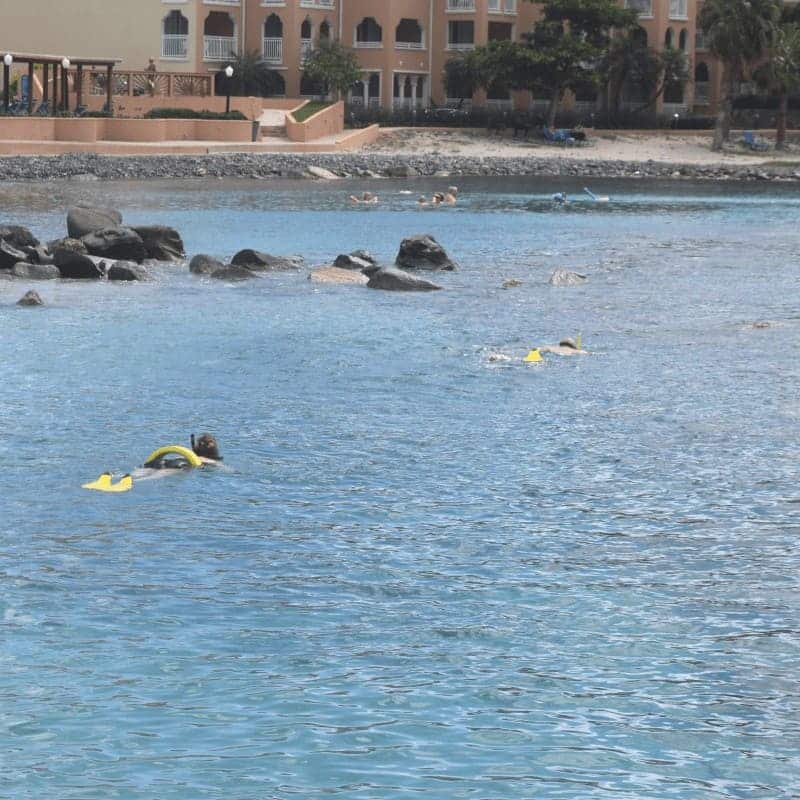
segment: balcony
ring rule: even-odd
[[[395,44],[396,49],[407,50],[425,50],[425,45],[424,41],[420,41],[416,42],[412,41],[396,41]]]
[[[301,0],[300,6],[302,8],[334,9],[334,0]]]
[[[358,49],[380,49],[383,45],[381,40],[356,40],[354,43],[354,47]]]
[[[278,37],[265,37],[263,40],[263,57],[265,62],[272,64],[283,64],[283,39]]]
[[[475,46],[474,42],[447,42],[447,49],[453,51],[469,51],[474,50]]]
[[[300,45],[300,58],[301,64],[304,64],[309,57],[313,49],[313,43],[312,39],[306,38],[302,38]]]
[[[500,13],[512,15],[517,13],[517,0],[488,0],[488,11],[491,13]]]
[[[446,10],[449,12],[475,12],[475,0],[447,0]]]
[[[688,5],[687,0],[670,0],[669,7],[669,18],[677,20],[688,20]]]
[[[236,53],[236,37],[222,36],[207,36],[204,36],[204,55],[203,57],[205,61],[225,61],[230,59]]]
[[[188,35],[172,34],[162,34],[162,46],[161,57],[167,59],[186,59],[188,52]]]

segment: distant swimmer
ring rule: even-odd
[[[424,195],[420,195],[417,201],[417,206],[420,207],[428,207],[430,204],[427,199]]]
[[[455,186],[450,186],[446,192],[443,197],[443,202],[449,205],[455,205],[457,202],[458,188]]]
[[[565,192],[557,192],[552,196],[552,200],[559,205],[564,205],[569,203],[569,200]]]
[[[126,474],[115,483],[112,472],[104,472],[94,481],[81,485],[85,489],[114,493],[129,491],[133,487],[134,481],[144,480],[154,477],[158,474],[167,474],[171,471],[202,468],[208,466],[220,465],[223,460],[215,437],[205,432],[196,439],[194,435],[191,436],[191,449],[178,445],[169,445],[157,449],[150,454],[141,468]]]
[[[370,205],[379,203],[378,197],[370,192],[366,191],[362,193],[360,198],[356,197],[355,195],[351,195],[349,199],[352,204],[365,204]]]
[[[432,197],[431,204],[432,205],[437,207],[441,205],[445,201],[445,197],[444,193],[440,192],[435,192]]]
[[[594,202],[605,203],[610,202],[610,196],[599,196],[595,194],[590,190],[586,187],[584,187],[583,190]]]

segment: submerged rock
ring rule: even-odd
[[[517,287],[522,285],[523,282],[521,280],[512,278],[513,279],[506,279],[502,284],[501,288],[506,289]]]
[[[369,278],[361,272],[334,266],[321,268],[314,271],[309,274],[309,280],[314,283],[344,285],[342,284],[361,285],[367,285]]]
[[[419,278],[395,267],[372,267],[365,273],[368,277],[367,288],[395,291],[429,291],[438,290],[443,287],[424,279]]]
[[[225,266],[210,273],[210,277],[218,280],[237,281],[242,281],[251,279],[256,277],[255,272],[248,268],[240,265],[231,264]]]
[[[564,286],[571,286],[583,284],[587,281],[587,275],[560,268],[553,272],[548,281],[550,285],[561,287]]]
[[[11,271],[14,276],[20,278],[34,280],[46,280],[57,279],[61,277],[60,270],[53,264],[41,264],[17,263]]]
[[[120,261],[116,261],[109,266],[107,272],[108,281],[147,281],[151,279],[150,273],[142,266],[132,262]]]
[[[236,266],[243,266],[255,271],[273,271],[298,270],[303,266],[304,260],[299,256],[275,256],[252,249],[243,249],[236,253],[230,263]]]
[[[78,239],[96,231],[121,225],[122,221],[122,214],[116,209],[85,206],[78,206],[69,209],[67,216],[67,229],[70,237]]]
[[[144,244],[147,258],[163,261],[181,261],[185,256],[184,244],[180,233],[172,227],[157,225],[133,226],[132,228],[141,238]]]
[[[37,292],[33,290],[29,290],[18,300],[17,304],[21,306],[41,306],[45,303]]]
[[[222,262],[210,256],[203,254],[198,254],[192,258],[189,265],[189,269],[193,274],[204,275],[210,275],[219,270],[224,269],[226,265]]]
[[[402,242],[395,262],[397,267],[408,269],[436,270],[451,271],[458,267],[449,257],[443,247],[429,233],[406,238]]]

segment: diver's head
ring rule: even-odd
[[[208,433],[203,433],[196,439],[192,435],[192,448],[195,454],[201,457],[216,460],[221,460],[217,442],[214,436]]]

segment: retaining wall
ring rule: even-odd
[[[310,142],[327,137],[336,136],[344,132],[344,103],[340,101],[321,110],[302,122],[297,122],[292,113],[286,114],[286,135],[291,141],[300,142]]]

